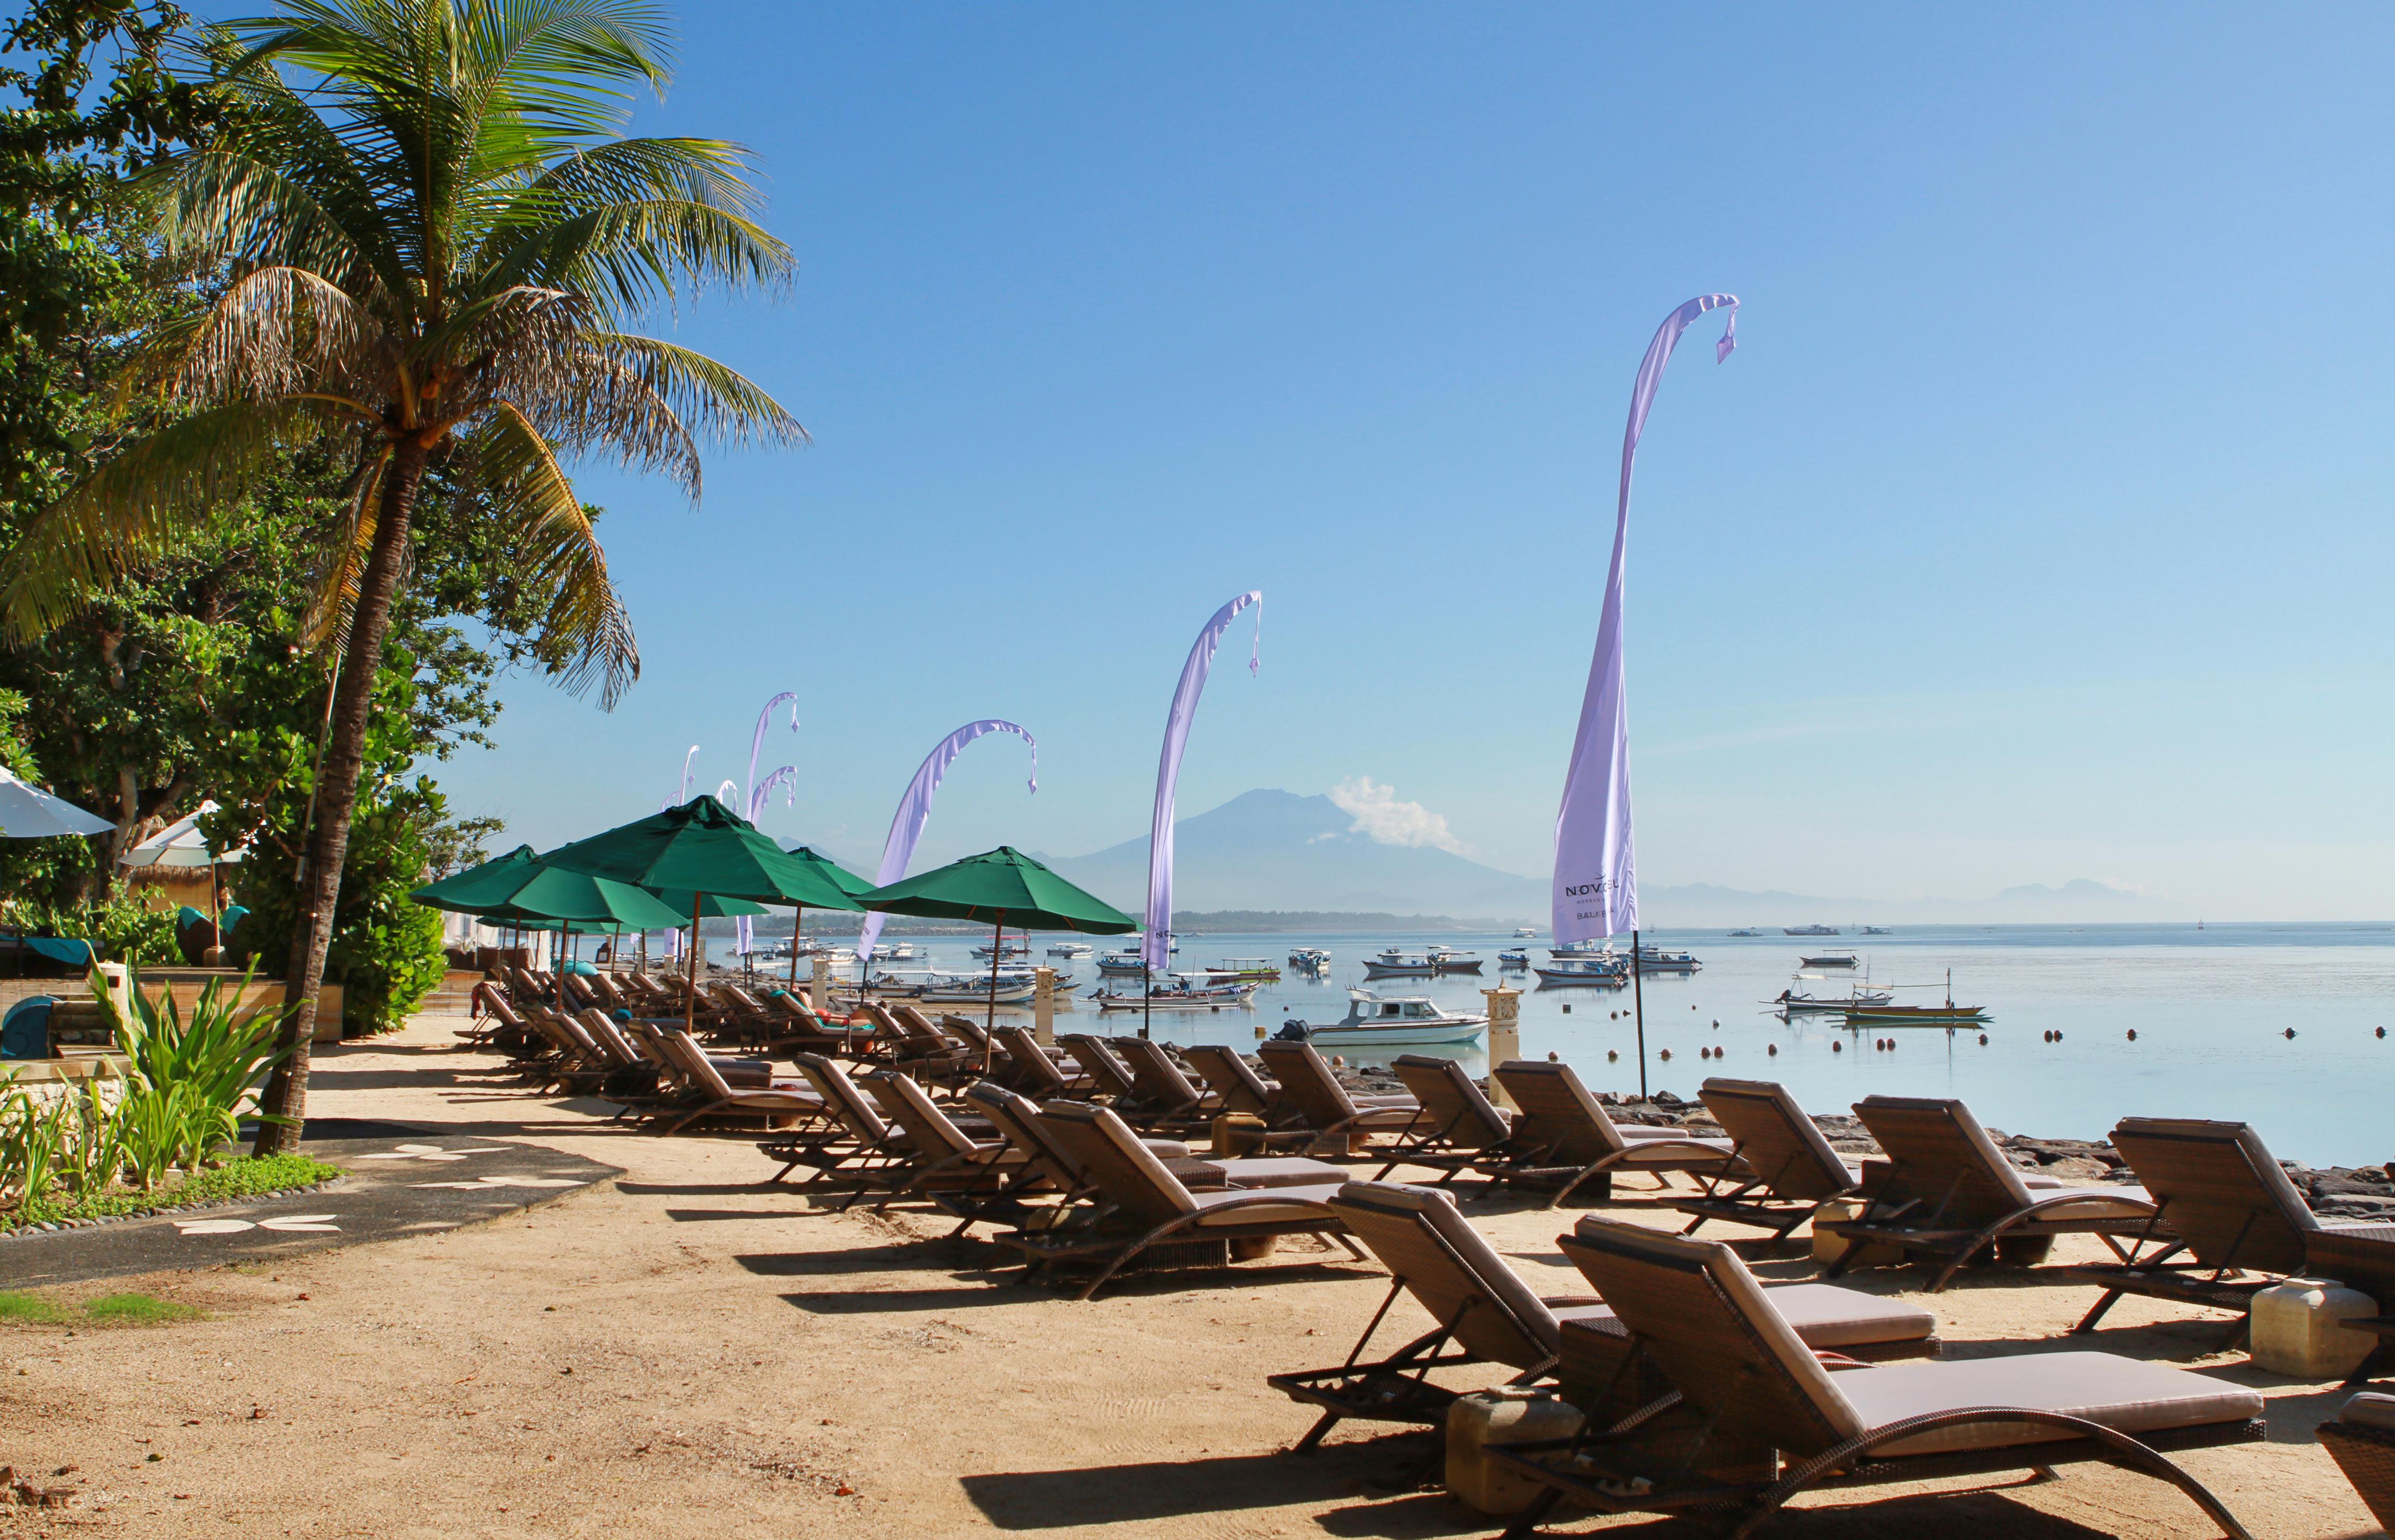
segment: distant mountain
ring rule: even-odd
[[[1175,909],[1325,910],[1485,915],[1518,922],[1543,919],[1548,909],[1547,883],[1489,867],[1435,847],[1383,844],[1353,830],[1355,819],[1325,795],[1301,796],[1278,790],[1255,790],[1205,813],[1181,819],[1176,829]],[[1080,857],[1040,857],[1065,877],[1134,915],[1144,909],[1149,843],[1142,836]]]
[[[1550,911],[1548,882],[1504,871],[1434,847],[1380,843],[1355,828],[1356,820],[1328,797],[1257,789],[1177,824],[1176,910],[1376,911],[1394,915],[1482,916],[1507,923],[1546,923]],[[2062,923],[2194,919],[2184,907],[2084,877],[2057,886],[2031,884],[2008,888],[1990,898],[1889,900],[1742,890],[1704,883],[1643,888],[1641,911],[1656,927],[1715,927],[1910,923]],[[1149,847],[1144,835],[1082,856],[1039,856],[1061,874],[1134,915],[1144,908]]]

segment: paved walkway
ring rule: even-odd
[[[49,1286],[177,1269],[272,1261],[309,1252],[451,1229],[508,1215],[624,1175],[619,1168],[542,1146],[504,1139],[463,1137],[406,1124],[335,1118],[311,1120],[302,1152],[344,1169],[345,1178],[326,1189],[250,1200],[79,1229],[0,1239],[0,1282],[9,1287]]]

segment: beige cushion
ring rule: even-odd
[[[2395,1396],[2364,1391],[2349,1399],[2341,1409],[2338,1420],[2362,1426],[2395,1431]]]
[[[1937,1319],[1930,1312],[1902,1302],[1833,1284],[1799,1283],[1765,1288],[1765,1295],[1780,1309],[1782,1319],[1806,1346],[1824,1349],[1923,1341],[1936,1334]],[[1567,1304],[1551,1299],[1547,1303],[1559,1321],[1601,1327],[1615,1319],[1610,1308],[1599,1303]]]
[[[1342,1222],[1327,1204],[1340,1191],[1337,1184],[1272,1189],[1274,1201],[1255,1202],[1256,1192],[1238,1189],[1201,1192],[1190,1195],[1195,1208],[1200,1212],[1196,1228],[1287,1223],[1319,1223],[1328,1228],[1341,1228]],[[1236,1204],[1244,1205],[1218,1213],[1207,1212]]]
[[[1910,1363],[1835,1374],[1832,1380],[1866,1426],[1876,1428],[1931,1413],[1978,1407],[2026,1407],[2077,1416],[2130,1434],[2247,1420],[2262,1415],[2264,1402],[2256,1391],[2209,1376],[2106,1353],[2052,1352],[1965,1361]],[[1988,1449],[2071,1438],[2067,1429],[1986,1422],[1929,1431],[1880,1448],[1881,1455]]]
[[[1193,1153],[1192,1148],[1184,1141],[1150,1138],[1144,1138],[1141,1142],[1160,1160],[1185,1159]]]
[[[1339,1207],[1354,1231],[1377,1251],[1388,1241],[1384,1235],[1377,1243],[1371,1215],[1395,1213],[1421,1222],[1436,1234],[1470,1277],[1451,1278],[1430,1274],[1409,1280],[1417,1298],[1438,1319],[1452,1319],[1462,1291],[1483,1290],[1534,1335],[1544,1351],[1552,1354],[1559,1345],[1554,1315],[1479,1232],[1460,1213],[1450,1193],[1442,1188],[1384,1182],[1350,1182],[1341,1190]]]
[[[1348,1179],[1345,1168],[1313,1160],[1295,1158],[1259,1158],[1211,1160],[1204,1162],[1221,1170],[1234,1188],[1249,1188],[1302,1186],[1340,1185]]]

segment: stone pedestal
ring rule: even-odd
[[[1489,1016],[1489,1061],[1491,1068],[1520,1058],[1518,1020],[1520,991],[1500,984],[1495,988],[1482,990]],[[1496,1105],[1518,1112],[1493,1073],[1490,1078],[1489,1095]]]
[[[810,984],[810,1006],[819,1016],[827,1010],[829,993],[830,963],[827,958],[818,956],[812,959],[812,973]]]
[[[1486,1458],[1486,1450],[1493,1445],[1571,1437],[1580,1430],[1583,1418],[1580,1412],[1552,1393],[1507,1387],[1462,1395],[1449,1407],[1444,1481],[1449,1493],[1473,1509],[1494,1518],[1520,1514],[1546,1490],[1542,1484],[1497,1466]]]
[[[1035,1034],[1037,1042],[1043,1047],[1055,1045],[1053,1027],[1056,975],[1052,968],[1042,966],[1035,971]]]
[[[2340,1321],[2380,1314],[2375,1300],[2335,1281],[2296,1278],[2255,1294],[2251,1308],[2249,1357],[2256,1366],[2305,1382],[2341,1380],[2352,1373],[2377,1343],[2371,1333],[2344,1329]]]

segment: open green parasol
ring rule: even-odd
[[[689,1023],[695,1029],[699,923],[706,897],[721,896],[771,904],[857,910],[864,907],[821,869],[829,863],[797,859],[711,796],[702,795],[689,803],[556,849],[540,858],[546,864],[651,889],[692,896]]]
[[[993,1030],[998,980],[1006,927],[1117,936],[1138,930],[1138,922],[1052,872],[1041,863],[1010,847],[1003,846],[868,892],[859,900],[866,909],[920,917],[964,920],[992,923],[997,932],[992,950],[988,1024]]]

